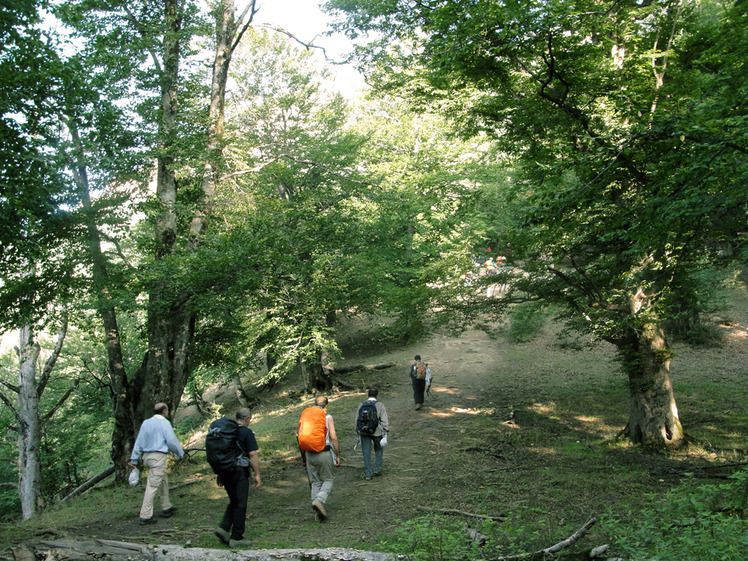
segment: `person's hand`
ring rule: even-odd
[[[220,475],[217,475],[216,478],[216,483],[218,487],[223,487],[223,485],[222,480]]]
[[[259,489],[261,486],[261,480],[259,474],[255,474],[254,477],[255,485],[255,489]]]
[[[336,455],[335,460],[335,464],[334,462],[335,467],[339,467],[341,463],[341,459],[340,456]]]
[[[137,469],[136,465],[134,465],[131,461],[128,465],[133,469]]]

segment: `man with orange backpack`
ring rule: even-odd
[[[327,414],[328,400],[326,396],[318,396],[315,400],[315,405],[307,408],[302,412],[299,422],[298,430],[296,434],[303,464],[306,468],[311,488],[312,507],[321,522],[327,518],[325,504],[333,485],[333,466],[339,467],[340,462],[339,446],[332,415]]]
[[[409,371],[412,382],[414,394],[415,409],[417,410],[421,409],[424,402],[424,394],[427,384],[430,380],[430,370],[427,364],[422,361],[420,355],[415,355],[414,359],[415,361],[410,367]]]

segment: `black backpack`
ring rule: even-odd
[[[378,413],[376,407],[376,402],[366,400],[359,408],[356,423],[356,431],[361,434],[368,436],[372,436],[376,430],[379,424]]]
[[[238,437],[239,425],[235,420],[224,417],[211,422],[208,432],[205,439],[207,460],[215,473],[222,471],[230,471],[234,469],[237,463],[238,457],[241,451],[238,444]]]

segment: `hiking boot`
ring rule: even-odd
[[[316,512],[320,520],[324,520],[327,518],[325,509],[324,504],[321,500],[317,499],[312,502],[312,507]]]
[[[417,403],[415,406],[415,410],[420,410],[422,406],[422,404],[421,403]]]
[[[173,506],[167,509],[161,511],[161,517],[166,518],[172,517],[177,510],[177,508]]]
[[[229,532],[220,527],[219,527],[214,530],[214,534],[225,544],[230,546],[230,537]]]
[[[151,518],[139,518],[139,524],[141,525],[145,525],[154,524],[158,522],[158,520],[156,517],[152,516]]]
[[[247,540],[242,540],[230,539],[228,544],[230,548],[242,548],[246,549],[250,547],[251,543]]]
[[[380,472],[375,472],[372,474],[376,477],[380,476],[383,474]]]
[[[365,476],[365,480],[368,481],[369,481],[373,478],[370,476]]]

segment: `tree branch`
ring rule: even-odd
[[[55,346],[49,358],[45,361],[45,365],[42,371],[37,387],[37,392],[40,397],[43,394],[55,364],[60,354],[66,335],[68,327],[68,321],[67,312],[65,311],[63,323],[58,334]]]
[[[240,15],[237,21],[237,29],[240,25],[241,27],[237,34],[235,29],[235,39],[230,48],[230,52],[232,55],[244,34],[253,21],[258,9],[256,9],[256,0],[252,0],[251,2]],[[247,15],[249,12],[249,17],[242,27],[241,23]]]
[[[4,380],[0,380],[0,384],[4,385],[5,386],[12,391],[17,394],[20,393],[20,387],[12,384]]]
[[[583,526],[571,536],[548,548],[530,553],[497,558],[491,561],[516,561],[555,558],[554,554],[572,545],[577,541],[582,538],[597,521],[597,519],[593,517]]]
[[[499,521],[505,520],[505,516],[494,516],[477,514],[459,510],[455,509],[434,508],[430,507],[420,506],[417,509],[425,511],[441,513],[446,514],[451,514],[464,516],[486,520]]]
[[[45,422],[49,420],[64,403],[78,386],[81,378],[76,378],[73,384],[51,409],[44,415],[43,420]]]
[[[287,36],[298,43],[303,46],[307,49],[319,49],[322,53],[326,61],[335,64],[340,64],[333,60],[328,57],[325,48],[320,46],[315,45],[311,42],[307,43],[303,41],[288,31],[280,27],[270,24],[264,23],[259,26],[278,32]],[[312,40],[316,39],[316,35]]]

